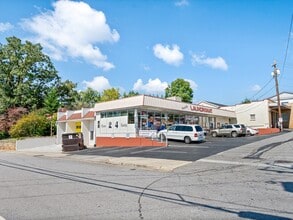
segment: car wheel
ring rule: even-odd
[[[235,138],[236,136],[237,138],[237,132],[233,131],[231,134],[231,137]]]
[[[211,133],[212,137],[217,137],[217,133],[215,132],[213,132]]]
[[[191,141],[190,137],[186,136],[184,139],[185,144],[190,144],[191,142]]]

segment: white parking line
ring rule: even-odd
[[[134,152],[130,152],[130,154],[137,154],[146,152],[155,151],[159,149],[160,148],[149,148],[151,149],[142,150]]]
[[[197,146],[193,145],[184,145],[186,146],[180,145],[170,145],[167,147],[180,147],[178,148],[183,147],[198,148],[210,148],[207,146],[201,146],[203,145],[199,146],[195,145]]]
[[[124,151],[132,149],[142,148],[140,147],[134,147],[128,148],[122,147],[118,147],[114,149],[109,151],[106,151],[106,153],[111,153],[120,151]]]
[[[155,151],[157,152],[170,153],[182,154],[186,154],[190,152],[178,151],[173,151],[169,150],[167,151]]]

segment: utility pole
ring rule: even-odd
[[[280,76],[280,71],[277,67],[277,64],[275,60],[272,66],[274,69],[272,73],[273,78],[274,76],[275,82],[276,92],[278,108],[278,125],[280,129],[280,131],[283,131],[283,122],[281,110],[280,98],[279,91],[278,79],[277,78],[279,74]]]

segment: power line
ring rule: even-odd
[[[282,68],[282,72],[284,73],[285,66],[287,59],[289,45],[291,37],[292,23],[293,19],[293,15],[292,13],[291,20],[289,30],[287,42],[287,46],[286,47],[284,60]]]
[[[276,86],[273,86],[269,88],[265,93],[258,97],[258,99],[260,99],[264,97],[264,96],[268,96],[266,95],[271,92],[275,87]],[[272,79],[273,79],[273,78],[272,77]]]
[[[282,74],[280,78],[281,81],[282,76],[283,78],[286,63],[288,54],[289,47],[291,36],[292,27],[293,19],[293,13],[291,17],[291,21],[290,23],[288,36],[286,48],[285,53],[282,69]],[[268,86],[273,79],[272,77],[264,86],[251,97],[251,100],[255,99],[255,100],[259,99],[265,95],[270,92],[275,88],[273,87],[271,87],[266,93],[262,95],[257,98],[255,98],[260,92]]]
[[[259,94],[262,90],[266,88],[266,86],[270,85],[269,84],[273,79],[272,77],[258,92],[252,96],[251,100],[253,100],[255,96]]]

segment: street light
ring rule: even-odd
[[[278,124],[281,132],[283,129],[283,122],[281,110],[280,98],[279,91],[278,80],[277,78],[279,74],[280,76],[280,71],[277,67],[277,64],[275,60],[272,66],[274,69],[272,73],[271,73],[275,80],[276,92],[277,97],[278,111]]]

